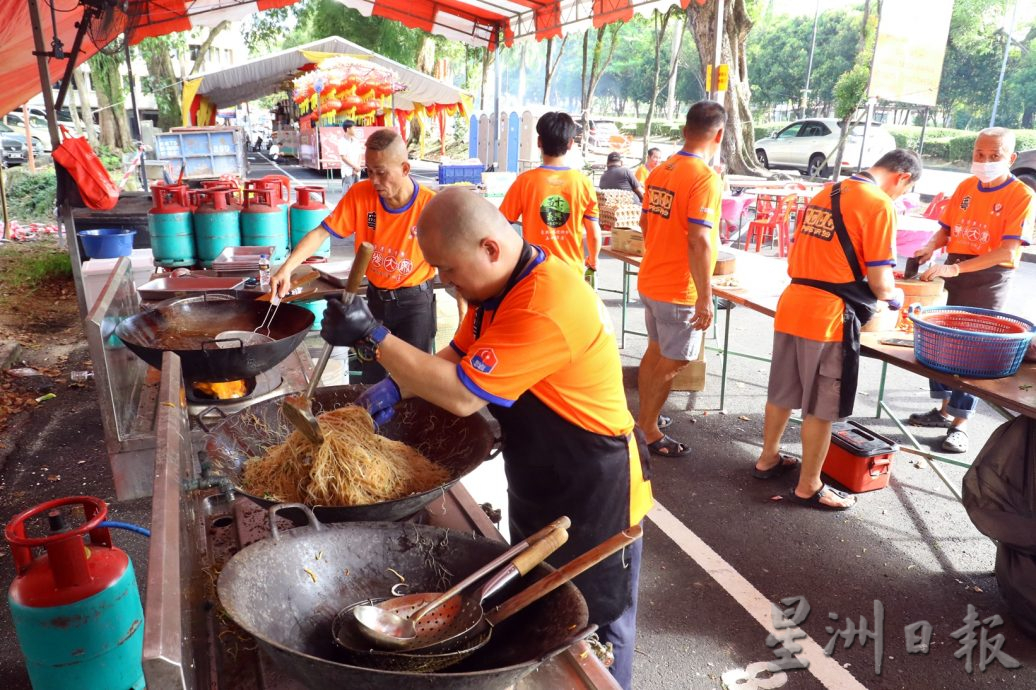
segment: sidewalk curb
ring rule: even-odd
[[[17,341],[5,341],[0,343],[0,369],[6,369],[16,362],[21,354],[22,346]]]

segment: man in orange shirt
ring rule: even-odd
[[[718,102],[702,101],[690,107],[683,130],[684,147],[649,174],[645,187],[641,225],[645,241],[645,251],[638,277],[638,289],[644,308],[649,342],[638,371],[639,412],[637,425],[645,434],[651,453],[666,457],[685,456],[691,447],[670,437],[659,427],[667,421],[659,416],[677,373],[696,357],[702,344],[702,333],[712,323],[713,309],[710,279],[719,253],[718,220],[722,194],[722,180],[709,164],[722,142],[726,112]]]
[[[548,560],[558,566],[621,530],[641,522],[653,503],[646,449],[642,454],[633,434],[634,424],[626,402],[620,359],[607,310],[590,287],[562,262],[520,238],[489,202],[462,190],[446,190],[430,201],[418,222],[418,239],[431,265],[472,305],[449,347],[432,357],[390,335],[358,299],[348,305],[329,299],[321,333],[329,343],[372,349],[391,376],[364,393],[357,402],[367,407],[378,424],[389,420],[399,400],[414,395],[463,417],[487,407],[502,426],[511,541],[522,539],[563,514],[572,518],[568,542]],[[623,688],[632,688],[637,582],[642,546],[637,542],[576,579],[602,641],[613,643],[616,660],[611,670]]]
[[[569,265],[581,275],[588,271],[596,271],[601,242],[601,231],[598,223],[596,194],[591,183],[583,173],[565,166],[563,158],[572,145],[577,126],[569,115],[559,112],[548,112],[537,121],[538,144],[542,154],[542,166],[519,175],[505,195],[499,210],[512,224],[521,219],[523,237]],[[587,250],[585,258],[582,239],[585,230],[587,240]]]
[[[1020,260],[1021,247],[1031,241],[1036,210],[1036,196],[1029,187],[1011,175],[1010,168],[1016,158],[1014,134],[1010,130],[994,127],[980,131],[973,150],[972,175],[958,186],[940,218],[941,228],[916,255],[921,263],[928,261],[937,248],[946,247],[948,254],[945,263],[930,268],[920,277],[925,280],[943,277],[948,294],[947,304],[1001,310],[1006,302],[1012,278]],[[936,381],[929,381],[932,399],[941,400],[941,406],[924,413],[911,414],[908,421],[913,425],[948,429],[942,444],[943,451],[959,453],[966,452],[969,444],[964,424],[977,407],[977,399],[968,393],[952,389]]]
[[[275,294],[284,297],[289,290],[291,273],[331,235],[344,238],[355,234],[355,243],[371,242],[375,251],[366,272],[368,301],[373,312],[401,338],[427,352],[433,352],[436,329],[436,303],[433,288],[435,270],[425,259],[416,239],[416,220],[434,193],[418,185],[409,175],[410,170],[405,143],[394,129],[380,129],[366,140],[365,160],[369,178],[353,184],[334,209],[319,226],[306,234],[272,278],[270,287]],[[384,369],[376,362],[363,362],[361,382],[374,383],[385,377]]]
[[[921,175],[921,159],[913,152],[897,148],[881,157],[874,166],[820,192],[808,205],[801,229],[797,231],[788,260],[788,272],[793,282],[782,294],[775,317],[775,329],[765,417],[763,447],[752,474],[758,479],[769,479],[799,467],[797,460],[780,452],[780,441],[793,409],[802,409],[802,463],[797,487],[788,495],[792,501],[823,510],[844,510],[854,506],[856,498],[825,485],[819,476],[830,444],[832,422],[851,414],[857,384],[860,328],[879,309],[878,300],[884,300],[892,310],[901,307],[902,294],[894,284],[896,215],[892,201],[910,188]]]
[[[662,155],[660,151],[656,146],[648,149],[645,162],[634,169],[634,176],[643,186],[647,179],[649,173],[661,163],[662,159]]]

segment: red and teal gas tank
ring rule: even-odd
[[[325,200],[325,191],[322,187],[312,186],[298,186],[296,190],[297,198],[296,203],[291,206],[290,211],[291,245],[293,249],[309,231],[319,226],[329,213]],[[315,251],[314,256],[325,259],[330,255],[331,245],[330,236]]]
[[[270,258],[272,264],[277,265],[286,259],[289,249],[289,234],[286,216],[283,211],[273,203],[275,194],[272,189],[252,186],[250,180],[245,189],[244,207],[240,216],[242,246],[273,246],[273,252]]]
[[[148,227],[155,264],[164,267],[174,267],[191,266],[196,262],[196,252],[191,212],[187,198],[187,189],[185,185],[154,183],[151,188],[154,206],[148,211]]]
[[[225,248],[242,246],[242,239],[240,223],[241,208],[236,204],[236,189],[224,187],[211,187],[193,191],[196,208],[193,217],[196,245],[200,262],[205,267],[211,267],[214,261]]]
[[[14,625],[34,690],[109,690],[113,688],[141,690],[145,685],[141,664],[144,619],[133,566],[125,552],[113,546],[108,528],[101,525],[107,515],[107,505],[97,497],[75,496],[45,502],[19,514],[9,522],[4,533],[14,555],[16,577],[10,586],[8,599]],[[65,523],[66,506],[82,506],[86,521],[78,527],[68,528]],[[30,537],[30,525],[35,526],[43,515],[49,520],[49,533]],[[34,553],[42,548],[45,554]]]

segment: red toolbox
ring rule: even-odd
[[[887,486],[891,472],[891,459],[893,454],[899,450],[898,445],[890,439],[868,429],[857,422],[850,420],[845,422],[837,422],[832,425],[832,441],[823,466],[823,473],[840,483],[850,491],[858,493],[881,489]]]

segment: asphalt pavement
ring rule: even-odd
[[[793,477],[760,482],[749,474],[761,441],[768,363],[731,357],[725,411],[718,406],[720,356],[710,351],[705,392],[671,394],[665,410],[675,421],[668,433],[694,447],[689,458],[652,460],[652,477],[657,506],[645,525],[646,545],[641,579],[635,686],[638,690],[715,689],[776,656],[767,645],[772,604],[791,597],[805,597],[810,611],[799,627],[808,636],[796,639],[810,668],[730,687],[850,690],[854,688],[885,689],[1036,688],[1036,642],[1020,632],[999,594],[993,572],[995,546],[974,528],[965,511],[924,463],[902,453],[895,457],[890,487],[862,496],[857,507],[845,513],[822,513],[776,499],[792,487]],[[0,488],[0,517],[5,518],[44,498],[82,492],[113,499],[94,391],[90,387],[61,393],[67,405],[60,414],[41,409],[21,427],[6,456]],[[772,319],[739,307],[729,312],[733,348],[767,357],[772,336]],[[885,399],[901,416],[931,407],[924,378],[891,368]],[[890,420],[873,418],[880,364],[863,360],[855,419],[895,439],[897,430]],[[6,609],[0,615],[0,686],[14,690],[28,687]],[[1036,266],[1026,263],[1019,270],[1009,310],[1032,315]],[[636,410],[636,368],[647,341],[629,335],[622,355],[630,406]],[[1002,419],[982,403],[971,426],[971,460]],[[905,626],[922,621],[929,622],[933,631],[927,653],[907,653]],[[995,661],[981,672],[983,640],[991,643],[1003,635],[1000,652],[1018,660],[1023,667],[1011,671]],[[113,502],[114,518],[148,524],[150,509],[146,501]],[[137,536],[118,533],[115,540],[132,554],[141,583],[146,572],[146,542]],[[617,290],[621,281],[621,263],[604,258],[598,285]],[[970,606],[978,616],[971,653],[952,635],[963,628]],[[339,184],[313,172],[286,168],[292,175],[311,184],[328,184],[332,204]],[[489,478],[471,490],[499,489],[500,462],[489,462],[483,469]],[[601,292],[615,323],[619,323],[619,297]],[[785,450],[799,452],[798,429],[792,425],[785,437]],[[834,633],[847,630],[831,658],[821,652]],[[10,554],[0,557],[0,578],[13,578]],[[631,327],[642,328],[642,311],[636,302],[630,308]],[[852,635],[849,622],[875,632],[874,637]],[[944,470],[958,484],[965,470],[947,466]],[[335,256],[350,253],[349,242],[335,242]],[[937,443],[938,432],[921,430],[918,437]],[[417,174],[427,180],[435,168],[423,164]],[[880,630],[875,627],[876,605],[884,619]],[[961,655],[973,661],[970,674]],[[58,472],[62,481],[47,480]]]

